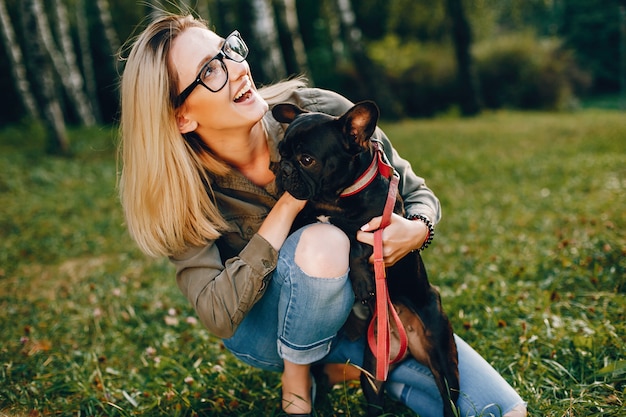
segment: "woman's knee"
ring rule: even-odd
[[[308,275],[323,278],[335,278],[345,274],[348,269],[349,261],[350,242],[345,233],[335,226],[324,223],[318,223],[307,228],[303,232],[297,247],[295,255],[295,263]]]

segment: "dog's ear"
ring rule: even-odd
[[[282,123],[291,123],[299,115],[303,113],[309,112],[293,104],[289,103],[281,103],[274,106],[272,110],[272,114],[274,118],[278,121]]]
[[[343,124],[344,135],[349,138],[352,138],[359,146],[363,147],[367,146],[369,139],[375,130],[379,115],[379,110],[376,104],[371,101],[364,101],[356,104],[342,116],[339,119]]]

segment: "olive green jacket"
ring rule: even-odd
[[[201,247],[193,247],[170,259],[175,266],[177,283],[180,289],[193,305],[202,324],[221,339],[231,337],[247,313],[262,296],[277,263],[278,253],[264,238],[257,234],[259,227],[279,197],[274,183],[264,187],[258,187],[238,172],[233,170],[225,176],[213,177],[211,185],[220,211],[229,225],[229,230],[225,231],[219,239],[212,241]],[[409,163],[400,157],[382,131],[377,129],[374,136],[382,140],[388,159],[400,175],[399,191],[404,199],[407,214],[421,214],[426,216],[435,224],[439,221],[441,214],[439,201],[430,189],[426,187],[424,180],[414,174]],[[310,88],[302,88],[294,91],[290,101],[309,111],[323,112],[333,115],[341,115],[351,107],[352,103],[338,94],[325,90]],[[268,133],[272,163],[278,162],[280,157],[277,150],[278,143],[282,140],[286,126],[277,123],[269,111],[264,118]]]

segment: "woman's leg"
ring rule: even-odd
[[[354,297],[348,277],[348,262],[349,244],[346,236],[335,227],[327,224],[317,224],[308,226],[293,233],[281,248],[277,268],[263,297],[252,309],[240,325],[233,337],[224,341],[225,345],[232,353],[243,361],[259,368],[277,371],[285,370],[282,380],[286,399],[285,405],[293,404],[294,410],[286,409],[289,413],[303,413],[308,409],[294,409],[303,400],[310,410],[310,389],[309,364],[318,361],[330,351],[331,343],[348,316]]]
[[[348,308],[343,318],[345,319],[350,303],[345,301],[352,301],[353,297],[346,299],[345,290],[337,294],[336,300],[332,301],[327,294],[320,294],[319,299],[309,298],[311,305],[300,305],[293,307],[289,304],[298,299],[299,283],[310,279],[323,280],[334,280],[346,276],[348,269],[349,240],[340,230],[327,224],[320,223],[307,228],[302,234],[296,249],[294,258],[295,268],[288,274],[290,278],[300,276],[295,285],[292,281],[290,296],[281,298],[279,310],[285,312],[285,319],[281,326],[279,317],[279,351],[284,359],[284,370],[282,378],[283,388],[283,409],[288,413],[310,413],[312,408],[310,364],[322,357],[314,358],[308,352],[304,355],[293,345],[294,341],[308,342],[310,336],[303,334],[298,327],[297,322],[300,314],[310,315],[315,311],[320,312],[325,311],[329,302]],[[323,313],[319,325],[327,326]],[[287,322],[293,319],[292,326]],[[335,333],[340,329],[334,328]]]
[[[507,417],[526,417],[526,405],[512,387],[504,380],[500,374],[463,340],[455,336],[459,355],[460,393],[458,404],[461,416],[489,415]],[[407,359],[390,373],[386,389],[388,394],[404,403],[422,417],[441,416],[443,408],[442,399],[429,369],[412,359]],[[331,352],[323,361],[336,364],[351,363],[361,367],[364,351],[364,339],[352,342],[340,337]],[[334,365],[328,368],[331,373],[329,380],[337,380],[339,375],[343,370],[340,366]],[[357,373],[348,368],[346,375],[353,378]]]

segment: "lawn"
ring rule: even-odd
[[[382,124],[396,146],[441,199],[444,215],[434,242],[423,256],[432,280],[439,288],[456,332],[493,364],[527,401],[531,416],[625,416],[626,408],[626,115],[615,111],[584,110],[570,113],[488,112],[474,119],[443,118]],[[279,416],[279,375],[249,368],[238,362],[195,320],[194,313],[175,285],[173,269],[166,260],[147,258],[138,251],[126,233],[116,192],[115,129],[72,129],[73,157],[45,156],[41,129],[25,124],[0,129],[0,325],[0,415],[147,416]],[[361,416],[362,402],[357,385],[337,386],[329,398],[317,407],[319,416]],[[391,404],[391,415],[413,415],[399,404]]]

